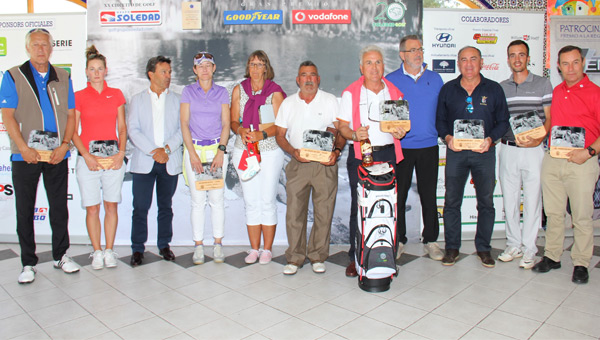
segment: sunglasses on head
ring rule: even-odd
[[[49,34],[51,33],[47,30],[43,28],[34,28],[32,29],[27,33],[30,34],[38,32],[43,32],[47,34]]]
[[[194,65],[200,65],[202,62],[207,61],[211,62],[211,63],[215,64],[214,57],[213,55],[207,52],[199,52],[194,58]]]
[[[466,98],[466,104],[467,102],[466,110],[471,114],[473,113],[474,109],[474,107],[472,103],[472,97],[470,96]]]

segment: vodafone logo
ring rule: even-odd
[[[351,10],[293,10],[292,12],[293,24],[351,24]]]

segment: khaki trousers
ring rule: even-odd
[[[592,217],[594,208],[593,203],[593,195],[595,184],[598,179],[600,170],[597,155],[580,165],[568,162],[564,159],[553,158],[547,152],[543,158],[542,171],[542,185],[544,210],[547,216],[547,228],[546,233],[545,256],[555,261],[559,261],[563,251],[564,233],[565,228],[564,223],[566,213],[567,199],[569,199],[574,229],[574,243],[571,251],[572,265],[588,267],[593,253],[593,234]]]
[[[287,182],[286,187],[287,199],[286,228],[289,247],[285,253],[288,263],[302,266],[307,256],[311,263],[323,262],[328,258],[330,241],[331,225],[337,192],[338,180],[338,168],[337,163],[332,166],[325,166],[316,162],[302,163],[292,158],[286,167]],[[307,223],[309,202],[311,191],[314,212],[313,225],[307,245]]]

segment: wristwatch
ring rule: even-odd
[[[591,147],[593,146],[588,146],[587,149],[591,157],[595,156],[597,153],[597,151],[593,148]]]
[[[169,155],[171,154],[171,151],[169,147],[168,148],[166,144],[164,147],[164,149],[166,154]]]
[[[224,152],[225,154],[227,153],[226,149],[227,150],[225,145],[221,145],[221,143],[218,147],[218,150],[220,150]]]

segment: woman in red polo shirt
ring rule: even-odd
[[[87,87],[75,93],[76,107],[76,131],[72,139],[78,150],[79,155],[77,159],[76,175],[80,190],[82,204],[86,209],[86,223],[88,232],[94,251],[91,255],[93,269],[101,269],[105,267],[117,267],[117,256],[113,249],[118,219],[117,211],[121,198],[121,191],[125,170],[123,159],[125,154],[126,142],[125,98],[119,89],[108,87],[105,78],[107,74],[106,59],[92,44],[86,51],[86,73],[88,80]],[[100,204],[103,202],[105,212],[104,221],[106,249],[102,252],[101,239]],[[77,132],[81,122],[81,134]]]

